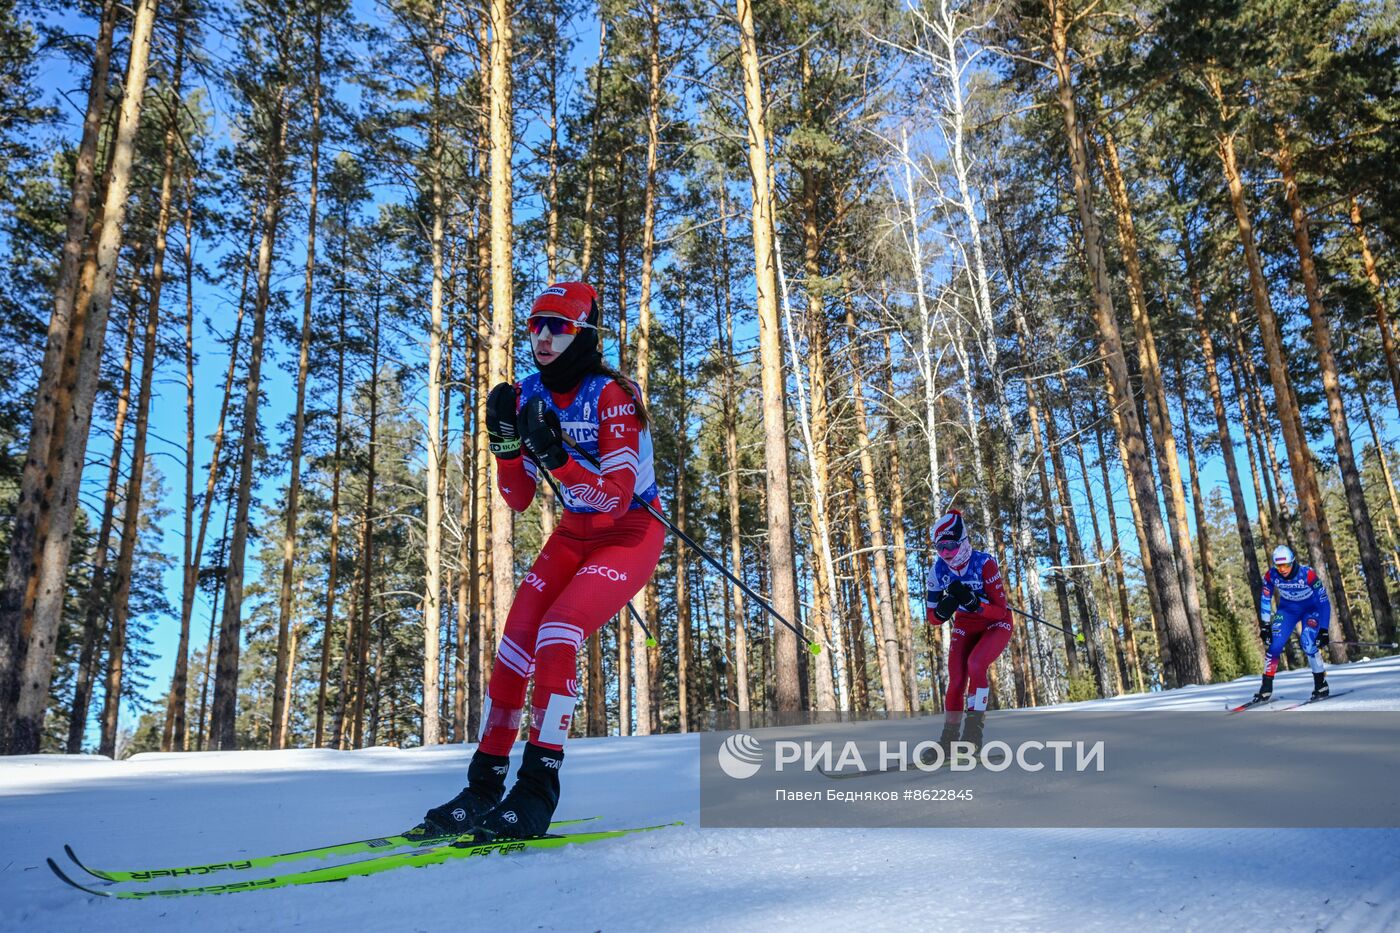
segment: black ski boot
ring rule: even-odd
[[[455,836],[470,832],[479,820],[503,798],[509,765],[509,757],[487,754],[478,750],[473,756],[468,769],[468,784],[451,800],[427,811],[421,823],[405,834],[409,838],[420,837]]]
[[[1261,687],[1254,695],[1251,701],[1253,703],[1261,703],[1266,702],[1272,698],[1273,675],[1264,674],[1262,680]]]
[[[560,796],[559,772],[564,753],[527,743],[515,784],[500,803],[479,819],[474,829],[476,840],[533,838],[546,835]]]
[[[937,743],[943,752],[943,760],[946,765],[951,751],[951,744],[958,739],[960,725],[958,721],[950,720],[945,722],[942,732]],[[932,748],[925,748],[920,754],[920,761],[924,766],[933,766],[938,759],[936,751]]]
[[[962,741],[973,746],[972,755],[976,755],[980,752],[983,741],[983,734],[985,723],[985,711],[969,711],[966,715],[962,737]]]
[[[1314,688],[1311,695],[1311,700],[1317,700],[1327,698],[1330,694],[1330,688],[1327,682],[1325,672],[1313,673],[1314,683]]]

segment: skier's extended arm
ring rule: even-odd
[[[518,387],[509,383],[501,383],[494,387],[488,397],[486,407],[486,422],[490,449],[496,459],[498,489],[510,508],[517,512],[524,512],[533,500],[538,485],[531,465],[521,455],[521,443],[517,421]]]

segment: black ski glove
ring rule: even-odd
[[[935,617],[940,623],[945,622],[952,618],[959,606],[959,600],[950,588],[945,590],[943,594],[934,607],[933,612]]]
[[[1261,641],[1267,644],[1272,641],[1272,626],[1270,621],[1266,620],[1261,620],[1258,627],[1258,631]]]
[[[515,386],[509,383],[500,383],[491,390],[486,403],[486,423],[490,450],[499,459],[514,459],[519,457],[521,445],[517,422],[517,391]]]
[[[1330,643],[1330,637],[1328,629],[1324,628],[1318,631],[1316,638],[1316,645],[1319,647],[1327,647]]]
[[[553,471],[568,462],[569,457],[564,447],[562,431],[557,414],[539,397],[527,403],[520,413],[520,433],[525,447],[540,466],[547,470]]]
[[[980,608],[981,601],[978,595],[962,579],[954,578],[945,589],[945,593],[953,595],[956,600],[956,607],[965,611],[973,612]]]

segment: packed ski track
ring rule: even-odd
[[[92,867],[120,869],[264,855],[403,830],[462,784],[471,746],[354,751],[296,750],[137,756],[117,763],[100,757],[34,756],[0,760],[0,931],[99,930],[471,930],[825,930],[990,928],[1008,930],[1400,930],[1400,830],[707,830],[699,826],[697,740],[693,734],[570,741],[558,819],[600,816],[588,829],[614,829],[684,820],[684,826],[581,846],[451,862],[334,883],[218,896],[122,901],[88,896],[55,878],[44,858],[62,859],[66,842]],[[1287,713],[1255,708],[1240,715],[1312,715],[1316,709],[1400,710],[1400,657],[1336,666],[1328,672],[1335,699]],[[1256,677],[1228,683],[1082,704],[1096,708],[1221,710],[1249,699]],[[1275,695],[1302,701],[1312,686],[1306,670],[1279,675]],[[1325,800],[1259,800],[1259,807],[1327,806]],[[1346,773],[1337,774],[1337,794],[1347,794]]]

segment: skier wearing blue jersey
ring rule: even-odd
[[[1260,594],[1259,636],[1266,645],[1266,664],[1261,687],[1252,699],[1255,703],[1271,699],[1274,674],[1288,639],[1301,622],[1299,640],[1314,677],[1313,699],[1322,699],[1330,694],[1320,649],[1329,645],[1330,603],[1320,577],[1313,568],[1298,563],[1294,551],[1286,545],[1281,545],[1273,551],[1273,566],[1264,577]]]

